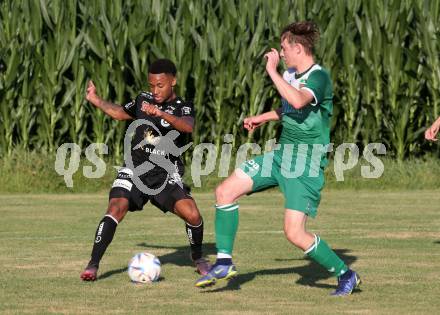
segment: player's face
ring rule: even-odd
[[[300,57],[301,49],[300,45],[296,43],[289,43],[288,39],[286,38],[282,40],[281,45],[280,57],[282,58],[288,68],[292,68],[291,67],[295,68],[297,66],[299,57]]]
[[[153,74],[149,73],[148,78],[149,83],[150,91],[153,95],[155,101],[159,104],[170,100],[174,98],[175,96],[173,88],[176,84],[176,79],[173,75],[164,73],[158,74]]]

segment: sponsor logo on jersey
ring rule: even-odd
[[[127,109],[127,110],[134,106],[135,105],[135,101],[134,100],[124,105],[125,109]]]
[[[131,178],[133,175],[133,171],[131,169],[124,167],[120,169],[119,169],[118,173],[118,177],[120,175],[121,176],[125,176],[122,178]]]
[[[117,176],[118,179],[128,179],[132,177],[131,175],[124,173],[119,172]]]
[[[183,106],[185,107],[182,107],[182,113],[185,115],[189,115],[191,112],[191,108],[187,106]]]
[[[147,153],[158,155],[165,156],[166,154],[164,150],[157,150],[153,148],[153,149],[146,147],[145,150],[146,154]]]
[[[126,190],[131,191],[133,184],[129,180],[123,179],[116,179],[113,183],[112,188],[118,187],[126,189]]]

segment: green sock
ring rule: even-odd
[[[216,206],[215,226],[216,236],[216,242],[217,252],[232,255],[233,246],[235,238],[236,233],[238,228],[239,216],[238,211],[239,205],[234,203],[234,204],[225,205],[221,206]]]
[[[328,245],[324,240],[320,239],[320,237],[315,234],[315,243],[304,253],[306,254],[315,261],[324,267],[335,276],[340,276],[345,273],[348,269],[347,265],[339,258],[336,254]]]

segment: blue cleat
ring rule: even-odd
[[[195,286],[201,288],[203,288],[214,285],[220,280],[229,280],[236,276],[237,274],[238,273],[234,264],[229,264],[231,265],[214,265],[207,274],[196,281]]]
[[[349,269],[348,271],[338,278],[338,284],[337,289],[330,295],[337,296],[344,296],[349,295],[360,285],[361,281],[361,280],[359,276],[356,272]]]

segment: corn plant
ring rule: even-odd
[[[355,19],[358,33],[361,39],[360,42],[362,52],[359,61],[359,69],[362,77],[361,92],[362,97],[361,102],[363,107],[367,112],[363,122],[362,131],[364,143],[380,141],[384,134],[382,131],[383,121],[383,82],[382,78],[383,74],[383,67],[382,56],[384,38],[380,35],[382,31],[384,21],[380,21],[380,15],[376,14],[377,9],[372,2],[366,2],[364,6],[362,17],[355,15]]]
[[[125,124],[113,121],[84,100],[86,81],[93,79],[102,98],[122,104],[147,88],[148,65],[156,58],[165,57],[174,61],[178,69],[177,94],[194,101],[196,112],[196,126],[193,136],[194,143],[211,141],[220,147],[224,134],[233,133],[235,144],[252,140],[261,143],[277,134],[276,124],[270,123],[249,134],[241,129],[242,118],[276,108],[280,105],[279,96],[265,72],[264,53],[273,47],[279,49],[279,37],[282,27],[293,21],[308,19],[318,22],[322,36],[316,51],[316,61],[329,70],[334,84],[334,117],[332,127],[333,141],[353,141],[365,144],[372,141],[386,143],[390,152],[400,160],[427,148],[420,134],[440,113],[440,45],[438,39],[440,32],[440,2],[423,0],[353,1],[334,0],[330,1],[223,0],[219,1],[169,0],[86,1],[82,0],[5,0],[0,3],[0,155],[10,154],[15,147],[52,151],[63,141],[73,141],[83,146],[90,142],[103,142],[109,144],[114,157],[121,157]]]
[[[417,32],[413,35],[422,41],[421,48],[423,52],[424,70],[426,73],[427,87],[431,96],[430,101],[430,107],[428,110],[429,120],[433,120],[440,115],[440,62],[439,58],[440,54],[440,45],[437,37],[440,35],[440,23],[438,22],[440,18],[440,3],[437,1],[426,2],[419,1],[414,7],[417,18],[418,27],[416,28]]]
[[[41,147],[46,148],[49,152],[53,152],[60,140],[64,132],[69,128],[65,126],[66,121],[63,121],[63,107],[67,104],[72,93],[72,89],[64,91],[64,84],[63,75],[71,66],[76,51],[76,47],[81,43],[82,37],[76,34],[76,14],[74,14],[75,3],[71,1],[65,5],[60,2],[55,1],[51,2],[40,1],[42,15],[46,24],[51,30],[46,39],[43,40],[42,49],[37,51],[35,57],[40,69],[40,74],[42,97],[42,102],[41,107],[38,111],[38,118],[39,126],[38,133],[39,137],[38,142]]]

